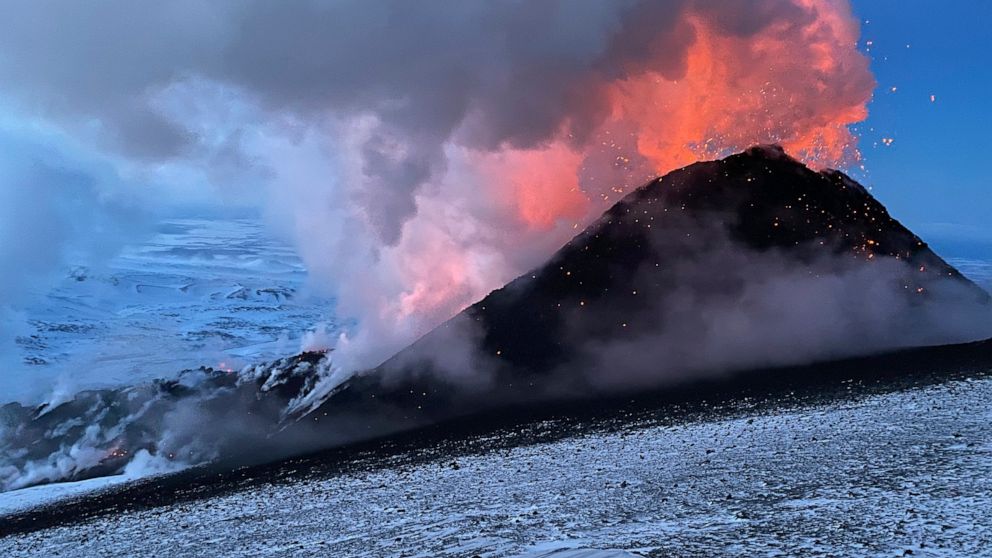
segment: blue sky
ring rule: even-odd
[[[990,132],[992,125],[992,109],[989,102],[992,85],[992,33],[988,32],[992,15],[992,2],[974,1],[938,2],[915,0],[857,0],[853,6],[862,23],[862,44],[873,41],[868,50],[878,84],[868,120],[861,128],[861,146],[867,160],[868,182],[892,214],[944,252],[990,251],[986,245],[992,244],[992,228],[988,225],[992,212],[992,194],[989,190]],[[881,145],[880,138],[893,138],[891,146]]]

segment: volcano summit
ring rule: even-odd
[[[910,347],[968,341],[989,335],[989,295],[945,262],[920,239],[895,220],[865,188],[839,171],[815,172],[785,154],[779,146],[759,146],[718,161],[696,163],[651,182],[625,197],[542,265],[487,296],[376,368],[341,384],[315,414],[319,421],[361,401],[377,407],[376,416],[390,415],[417,423],[513,401],[649,388],[748,369],[794,365]]]

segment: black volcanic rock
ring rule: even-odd
[[[317,421],[372,414],[380,421],[418,424],[506,403],[563,394],[588,395],[598,389],[637,389],[754,367],[795,365],[919,345],[968,341],[978,338],[990,296],[959,273],[893,217],[864,187],[839,171],[814,172],[773,146],[759,146],[721,160],[697,163],[675,171],[632,192],[550,258],[546,264],[500,288],[376,368],[347,382],[310,415]],[[984,315],[962,317],[976,309]]]
[[[248,368],[239,373],[205,367],[181,372],[176,378],[121,388],[81,391],[65,401],[56,401],[33,407],[12,402],[0,407],[0,491],[54,481],[75,480],[120,473],[141,451],[159,458],[158,469],[168,468],[171,462],[189,464],[234,454],[269,434],[280,421],[289,402],[312,389],[318,377],[314,369],[325,357],[325,353],[309,352]]]

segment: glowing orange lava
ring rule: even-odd
[[[574,133],[569,123],[589,119],[566,119],[556,137],[528,149],[507,146],[497,151],[476,151],[453,143],[450,168],[457,168],[418,198],[418,216],[404,226],[404,237],[387,260],[400,275],[400,287],[388,304],[397,320],[415,319],[413,330],[423,332],[541,260],[572,236],[579,224],[589,222],[623,195],[652,178],[701,159],[714,159],[759,143],[779,143],[792,155],[814,167],[846,167],[861,159],[850,126],[865,119],[874,84],[867,58],[857,49],[858,25],[845,2],[825,0],[793,0],[795,10],[754,32],[736,33],[702,11],[684,14],[692,40],[675,73],[665,43],[646,49],[657,57],[614,72],[602,72],[600,80],[585,84],[590,99],[606,99],[606,108],[588,133]]]
[[[515,209],[520,221],[533,229],[548,230],[557,220],[575,220],[599,213],[618,198],[612,193],[629,190],[654,177],[699,160],[717,158],[756,144],[778,143],[794,156],[815,167],[842,167],[861,160],[850,126],[865,119],[874,84],[866,57],[855,48],[859,30],[845,3],[826,0],[797,0],[796,5],[806,11],[803,17],[775,22],[756,34],[738,35],[718,28],[704,16],[691,13],[687,16],[695,37],[686,55],[684,75],[676,79],[666,78],[663,72],[670,71],[664,60],[639,66],[620,78],[598,84],[609,103],[609,114],[586,144],[576,146],[566,126],[554,142],[529,150],[509,149],[497,154],[487,154],[479,173],[499,179],[503,195]],[[607,150],[609,157],[596,157]],[[660,58],[667,54],[658,48]]]

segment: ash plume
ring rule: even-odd
[[[865,57],[857,51],[858,29],[846,2],[811,0],[612,2],[316,2],[298,0],[274,4],[262,2],[169,3],[109,2],[94,6],[53,6],[44,2],[7,2],[0,11],[0,77],[7,85],[1,100],[27,119],[39,119],[91,149],[135,181],[155,186],[135,196],[151,207],[197,197],[263,208],[273,229],[294,240],[318,287],[338,296],[340,313],[360,324],[339,342],[338,363],[349,371],[372,366],[505,281],[536,264],[624,193],[647,179],[702,158],[718,157],[752,144],[776,142],[812,165],[858,164],[855,142],[847,126],[864,119],[874,83]]]

